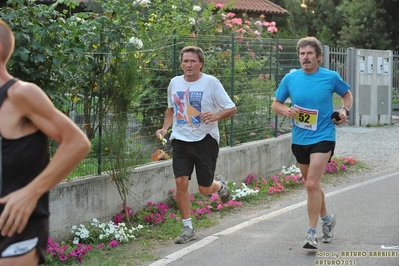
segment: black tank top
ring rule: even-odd
[[[2,181],[1,198],[25,186],[38,176],[49,163],[49,156],[48,137],[40,131],[37,131],[29,135],[16,139],[8,139],[2,138]],[[31,216],[49,215],[49,192],[46,192],[39,200]],[[3,89],[9,89],[4,86],[0,90],[0,108],[2,103],[2,95],[7,96]],[[0,212],[1,214],[5,206],[0,204]]]

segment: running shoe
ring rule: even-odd
[[[304,244],[303,248],[308,249],[318,249],[318,241],[317,236],[316,234],[308,233],[305,240],[305,244]]]
[[[335,226],[336,222],[336,219],[334,215],[331,215],[332,217],[329,223],[325,223],[327,224],[322,223],[322,229],[323,235],[321,238],[322,242],[325,243],[330,243],[333,237],[333,230]]]
[[[182,230],[181,235],[176,238],[175,239],[175,243],[179,244],[183,244],[196,239],[195,231],[194,228],[192,229],[188,226],[184,226]]]
[[[215,179],[215,180],[220,182],[221,183],[223,188],[218,192],[219,197],[222,202],[222,203],[226,203],[230,200],[231,196],[231,191],[229,187],[225,181],[224,180],[223,176],[219,175],[217,175]]]

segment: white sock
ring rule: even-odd
[[[187,218],[189,219],[184,219],[182,220],[183,224],[183,226],[187,226],[191,228],[189,229],[193,229],[192,222],[191,223],[191,218]]]

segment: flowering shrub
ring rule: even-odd
[[[247,187],[246,183],[242,183],[241,186],[236,188],[232,190],[232,200],[240,199],[248,197],[252,195],[257,195],[259,192],[259,188],[255,187],[254,189]],[[235,185],[235,183],[232,184]]]
[[[267,191],[268,194],[273,194],[283,192],[285,187],[292,186],[297,184],[304,183],[302,176],[298,167],[293,165],[288,168],[284,166],[282,167],[282,171],[268,179],[264,176],[258,177],[252,173],[248,175],[243,185],[249,186],[253,188],[254,190]],[[251,193],[254,194],[256,193]]]
[[[194,216],[198,220],[206,218],[206,214],[210,214],[214,211],[220,211],[223,209],[224,211],[238,207],[242,206],[242,203],[233,199],[230,200],[226,203],[222,203],[217,193],[213,193],[212,195],[208,196],[204,196],[200,194],[190,194],[191,205],[190,214]],[[170,201],[173,206],[175,206],[174,210],[178,210],[177,206],[175,190],[171,189],[169,193],[170,197]]]
[[[329,163],[327,164],[325,172],[326,174],[330,174],[335,173],[341,170],[344,171],[348,170],[347,169],[347,166],[352,165],[354,165],[357,161],[355,158],[351,157],[339,158],[333,157]]]
[[[93,243],[97,244],[107,242],[117,241],[122,242],[127,242],[131,239],[135,239],[134,232],[144,227],[141,225],[139,225],[135,228],[135,227],[128,228],[123,222],[116,224],[113,222],[104,223],[100,223],[97,219],[93,219],[89,226],[85,227],[82,223],[78,226],[72,226],[72,230],[71,232],[74,237],[72,243],[77,245],[78,244],[84,244]]]
[[[48,249],[47,247],[48,256],[47,260],[54,263],[51,263],[52,266],[56,261],[66,263],[72,262],[76,262],[81,263],[83,255],[87,254],[87,253],[93,249],[91,245],[89,245],[77,244],[76,247],[65,245],[60,244],[54,241],[52,240],[54,239],[49,238],[48,241]]]
[[[165,224],[167,215],[170,211],[170,207],[161,202],[162,203],[154,204],[152,202],[148,202],[146,207],[141,211],[136,214],[135,215],[134,220],[142,222],[147,225],[152,225],[156,226],[164,222]]]

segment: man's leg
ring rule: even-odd
[[[204,195],[210,195],[217,192],[219,197],[219,198],[223,204],[224,203],[228,202],[231,198],[231,193],[230,189],[227,184],[224,180],[222,176],[218,175],[214,181],[213,181],[211,186],[210,187],[198,186],[200,193]]]
[[[325,202],[325,196],[323,191],[321,187],[321,179],[325,171],[325,168],[331,155],[331,151],[327,153],[314,153],[310,155],[310,165],[303,164],[299,164],[299,167],[303,176],[305,180],[305,185],[307,192],[308,198],[307,202],[307,206],[309,221],[309,226],[305,243],[304,248],[317,249],[317,235],[316,231],[319,215],[323,215],[323,216],[327,214],[327,210]]]
[[[179,207],[183,221],[183,228],[180,236],[175,239],[175,243],[180,244],[186,243],[192,240],[196,240],[195,232],[191,222],[190,213],[191,202],[188,190],[189,182],[189,176],[182,176],[175,179],[176,185],[176,191],[177,203]]]
[[[216,193],[220,191],[222,187],[222,184],[219,182],[214,180],[211,186],[210,187],[198,186],[199,190],[199,192],[203,195],[210,195],[214,193]]]
[[[187,176],[180,176],[182,177],[178,177],[175,179],[176,185],[176,191],[177,203],[182,216],[182,219],[186,219],[190,218],[190,211],[191,203],[188,191],[189,181],[189,177]]]
[[[308,200],[307,205],[309,220],[309,226],[315,228],[317,227],[318,220],[320,215],[324,215],[327,213],[325,201],[324,193],[321,187],[321,179],[324,174],[326,166],[331,155],[331,151],[327,153],[314,153],[310,155],[310,164],[308,168],[305,184],[308,196]]]

